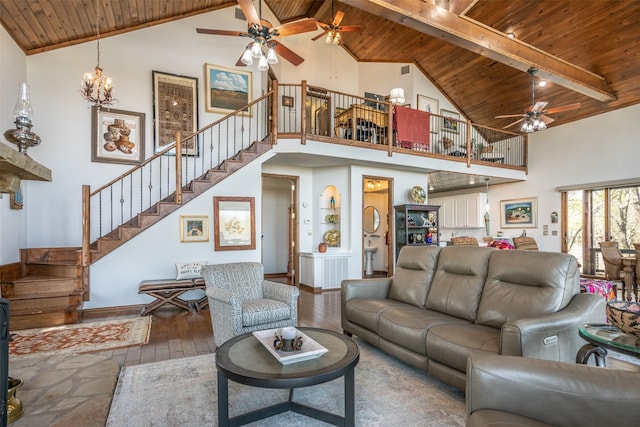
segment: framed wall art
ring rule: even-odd
[[[197,78],[183,76],[155,71],[153,71],[154,124],[155,152],[160,152],[175,142],[175,133],[179,130],[183,136],[196,132],[198,128],[198,98]],[[199,151],[195,139],[190,139],[183,148],[183,154],[197,156]]]
[[[205,64],[205,80],[206,84],[205,91],[205,110],[208,112],[227,114],[238,110],[252,101],[252,76],[251,72],[230,69],[210,64]],[[249,108],[242,112],[243,116],[251,117],[251,109]]]
[[[181,242],[209,242],[209,233],[208,216],[204,215],[182,215],[180,218],[180,238]]]
[[[255,203],[253,197],[214,197],[214,245],[216,251],[237,250],[248,250],[256,248],[255,225]]]
[[[422,95],[418,94],[417,97],[417,109],[421,111],[429,112],[434,114],[438,114],[439,108],[439,100]]]
[[[460,119],[460,114],[456,112],[444,109],[440,110],[440,114],[443,115],[442,130],[449,132],[456,133],[460,132],[458,128],[459,124],[458,120]]]
[[[92,139],[91,161],[98,162],[129,164],[139,164],[144,160],[145,146],[145,114],[141,113],[112,109],[99,109],[93,105],[92,110]]]
[[[19,187],[17,191],[14,193],[10,193],[10,208],[13,209],[18,209],[18,210],[23,208],[23,197],[21,187]]]
[[[501,222],[501,228],[537,228],[537,198],[533,197],[531,198],[527,198],[508,200],[504,200],[500,202]]]

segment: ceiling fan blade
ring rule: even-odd
[[[341,11],[337,11],[335,15],[333,20],[332,23],[333,26],[336,27],[340,25],[340,23],[344,17],[344,12]]]
[[[552,114],[560,112],[569,111],[573,110],[578,109],[581,107],[581,103],[576,103],[574,104],[570,104],[562,106],[549,109],[545,111],[543,111],[543,113],[548,114]]]
[[[324,36],[330,31],[326,30],[324,31],[318,35],[313,38],[312,37],[312,41],[314,41],[324,37]]]
[[[505,129],[506,129],[519,123],[523,121],[525,119],[523,118],[522,118],[502,128]]]
[[[556,120],[543,114],[540,114],[538,117],[546,124],[552,123],[552,122]]]
[[[237,1],[241,8],[249,26],[255,25],[259,28],[263,27],[260,22],[260,18],[253,4],[253,0],[237,0]]]
[[[294,52],[277,41],[273,40],[272,41],[277,54],[291,63],[295,66],[297,66],[303,62],[305,59],[301,57]]]
[[[233,36],[240,36],[247,33],[238,31],[226,30],[204,29],[200,28],[196,28],[196,32],[202,34],[218,35]]]
[[[548,103],[549,102],[536,102],[534,106],[527,111],[530,111],[541,112],[545,107]]]
[[[354,32],[361,31],[361,26],[343,26],[339,28],[340,33],[341,32]]]
[[[317,25],[315,20],[311,18],[307,18],[293,22],[284,24],[280,26],[275,27],[273,30],[278,32],[278,36],[282,37],[317,30]]]
[[[498,119],[499,118],[507,118],[518,117],[522,117],[525,115],[521,114],[513,114],[511,115],[505,115],[495,116],[494,118]]]

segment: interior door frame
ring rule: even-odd
[[[377,180],[382,180],[386,181],[388,185],[387,194],[387,216],[386,214],[387,232],[386,242],[387,250],[387,277],[393,277],[395,269],[395,260],[394,249],[395,233],[393,217],[394,209],[394,196],[393,192],[394,184],[394,178],[388,177],[369,175],[362,175],[362,182],[361,186],[362,196],[362,205],[360,210],[361,214],[364,210],[364,192],[366,180],[370,179]],[[364,279],[364,266],[365,262],[364,255],[364,250],[362,250],[362,276]],[[364,229],[362,229],[362,247],[363,249],[365,245]]]
[[[287,283],[295,286],[299,286],[299,253],[298,249],[299,245],[298,207],[298,196],[299,176],[279,174],[262,173],[262,178],[267,177],[271,178],[284,179],[288,180],[292,182],[291,197],[288,212],[288,235],[288,248],[287,277]]]

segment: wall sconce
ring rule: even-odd
[[[404,89],[402,88],[395,88],[390,91],[390,102],[393,104],[402,104],[405,102],[405,98]]]
[[[29,86],[24,82],[19,85],[19,93],[17,102],[15,106],[14,111],[16,129],[7,130],[4,135],[7,140],[17,145],[20,153],[27,155],[27,149],[32,146],[36,146],[40,144],[41,140],[39,136],[30,130],[32,126],[31,117],[32,119],[32,109],[30,101]]]

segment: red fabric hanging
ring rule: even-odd
[[[398,146],[403,148],[416,149],[424,151],[429,151],[430,132],[430,113],[407,107],[396,105],[394,107],[393,122],[397,135]]]

